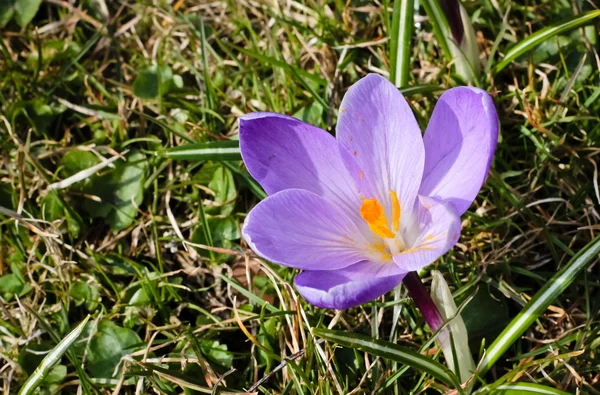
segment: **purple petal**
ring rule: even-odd
[[[296,276],[294,282],[299,293],[309,302],[317,307],[336,309],[344,309],[359,305],[375,299],[396,287],[402,280],[406,273],[401,272],[397,266],[392,263],[376,263],[368,261],[364,261],[337,271],[306,271]]]
[[[332,202],[349,215],[358,216],[360,205],[359,195],[353,182],[346,170],[340,156],[336,140],[332,135],[323,130],[305,123],[295,118],[273,113],[251,113],[240,118],[240,146],[243,159],[250,173],[263,187],[269,196],[283,190],[295,188],[310,191]]]
[[[455,213],[451,205],[429,197],[419,196],[419,200],[417,206],[416,224],[413,230],[417,235],[411,247],[394,256],[393,259],[402,271],[417,271],[430,264],[450,250],[456,243],[460,236],[461,224],[460,219]]]
[[[491,98],[486,92],[480,89],[465,87],[458,87],[446,91],[440,98],[435,108],[424,136],[425,153],[425,168],[419,194],[438,198],[452,203],[458,215],[462,215],[469,207],[483,184],[489,170],[498,139],[498,117]]]
[[[368,244],[354,223],[343,212],[330,202],[311,192],[298,189],[289,189],[274,194],[261,202],[251,210],[246,219],[242,232],[247,243],[257,254],[275,263],[296,268],[309,270],[313,269],[330,270],[344,268],[364,259]]]
[[[384,206],[389,217],[391,203],[389,195],[390,190],[396,191],[402,208],[412,207],[420,185],[424,163],[424,149],[420,129],[407,102],[394,85],[379,75],[371,74],[358,81],[350,88],[343,98],[339,114],[337,129],[337,138],[344,162],[363,197],[376,199]]]

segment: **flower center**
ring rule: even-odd
[[[383,239],[383,243],[377,245],[378,249],[382,249],[385,255],[400,253],[405,247],[404,240],[399,232],[401,213],[401,207],[397,195],[394,191],[390,190],[389,193],[391,201],[391,227],[385,215],[384,209],[380,202],[374,198],[368,199],[363,201],[360,210],[360,214],[364,221],[368,224],[371,231]]]

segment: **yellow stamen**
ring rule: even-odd
[[[369,245],[368,252],[376,256],[383,261],[388,261],[392,258],[392,254],[387,250],[386,245],[384,242],[374,242]]]
[[[384,209],[376,199],[372,198],[363,201],[360,210],[360,214],[373,232],[383,238],[394,238],[395,234],[389,229],[388,223],[384,213]]]
[[[401,214],[401,207],[398,198],[397,194],[393,190],[389,190],[390,198],[391,196],[392,208],[392,222],[394,230],[397,232],[399,231],[399,227]]]

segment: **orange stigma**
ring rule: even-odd
[[[383,238],[394,238],[395,235],[389,228],[388,222],[385,216],[383,206],[374,198],[363,200],[360,210],[360,215],[370,227],[371,231]]]
[[[390,228],[388,221],[385,215],[383,207],[376,198],[366,199],[361,198],[362,202],[360,210],[360,214],[363,219],[369,226],[372,232],[383,238],[395,238],[400,229],[401,208],[398,197],[395,191],[389,189],[389,193],[391,201],[391,221],[392,228]]]

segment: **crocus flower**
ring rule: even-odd
[[[250,173],[262,186],[269,196],[250,211],[243,226],[243,238],[257,254],[274,263],[303,270],[294,280],[296,288],[305,299],[319,307],[343,309],[373,300],[396,287],[407,273],[425,267],[447,252],[458,240],[461,228],[460,218],[475,198],[486,177],[497,142],[498,124],[496,112],[489,94],[479,89],[463,87],[449,89],[438,100],[424,137],[405,98],[388,80],[371,73],[351,87],[342,100],[337,126],[337,139],[325,131],[294,118],[272,113],[252,113],[240,118],[240,146],[243,159]]]

